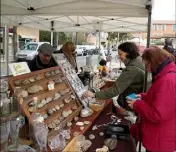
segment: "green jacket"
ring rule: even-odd
[[[101,99],[109,99],[111,98],[119,95],[118,102],[121,106],[125,108],[126,106],[124,102],[126,96],[127,96],[132,93],[141,93],[143,90],[144,78],[145,72],[145,68],[140,57],[136,57],[138,58],[132,60],[128,60],[126,64],[125,63],[126,68],[122,71],[122,73],[118,79],[116,80],[114,85],[113,86],[102,91],[97,92],[95,93],[95,97]]]

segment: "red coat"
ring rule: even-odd
[[[163,68],[161,72],[155,77],[155,80],[148,92],[145,94],[140,94],[142,95],[142,99],[135,102],[133,106],[135,112],[138,113],[141,118],[141,125],[142,141],[142,145],[148,150],[154,152],[173,152],[176,148],[176,73],[169,73],[172,72],[176,72],[176,65],[172,62]],[[131,131],[132,131],[132,135],[136,136],[137,130],[133,129],[137,126],[132,126]]]

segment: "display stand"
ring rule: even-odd
[[[32,112],[39,113],[44,117],[44,121],[47,126],[48,126],[49,130],[48,138],[50,138],[58,134],[61,128],[62,129],[65,125],[66,127],[67,123],[72,121],[75,116],[78,116],[82,108],[82,107],[69,83],[63,73],[61,68],[58,66],[56,67],[55,67],[38,71],[27,74],[22,75],[9,78],[9,83],[12,90],[16,87],[20,87],[23,98],[23,102],[19,101],[18,102],[20,105],[23,112],[28,119],[30,124],[32,120],[31,121],[31,116]],[[33,97],[37,97],[37,103],[33,102]]]
[[[85,87],[76,73],[74,69],[73,69],[68,61],[64,55],[65,54],[58,54],[60,55],[56,54],[58,55],[54,55],[54,57],[57,63],[59,64],[67,78],[70,83],[70,84],[75,91],[79,99],[84,107],[88,107],[89,103],[97,101],[93,98],[87,97],[82,97],[83,93],[89,89]]]

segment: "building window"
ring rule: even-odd
[[[176,25],[172,25],[172,30],[175,31],[176,31]]]
[[[157,31],[158,29],[158,25],[154,25],[154,30]]]
[[[162,25],[161,27],[164,32],[166,29],[166,25]]]

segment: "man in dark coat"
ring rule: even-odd
[[[53,67],[58,65],[52,56],[52,55],[54,51],[53,47],[49,44],[47,43],[45,43],[41,45],[38,50],[38,54],[33,60],[28,62],[28,65],[31,71],[35,71],[44,69]]]

